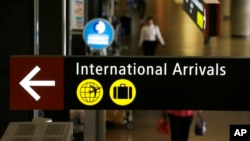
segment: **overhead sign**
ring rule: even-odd
[[[115,35],[113,27],[107,20],[99,18],[95,19],[94,19],[88,22],[85,27],[83,33],[83,38],[86,44],[91,48],[95,50],[100,50],[104,49],[108,47],[112,44]]]
[[[184,10],[197,26],[204,34],[206,36],[219,36],[220,32],[220,2],[217,0],[183,0],[183,8]]]
[[[10,102],[12,110],[35,109],[131,109],[193,109],[222,110],[250,110],[249,97],[250,90],[248,82],[250,81],[250,67],[245,67],[250,65],[250,58],[215,58],[193,57],[129,57],[59,57],[33,56],[27,57],[11,56]],[[39,72],[37,66],[41,69]]]

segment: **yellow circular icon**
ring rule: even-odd
[[[87,79],[85,80],[84,80],[78,85],[77,90],[77,97],[80,102],[86,105],[91,106],[95,105],[100,102],[103,96],[103,88],[101,84],[97,81],[93,79]]]
[[[116,80],[111,86],[109,92],[111,100],[116,104],[121,106],[125,106],[133,102],[136,96],[136,89],[133,83],[130,81],[126,79],[118,79],[120,80]]]

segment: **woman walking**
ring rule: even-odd
[[[148,17],[146,20],[146,23],[142,28],[140,33],[139,46],[143,48],[144,54],[146,56],[151,56],[155,55],[156,50],[158,42],[162,45],[165,45],[165,43],[163,39],[160,31],[158,26],[154,24],[154,21],[152,17]]]

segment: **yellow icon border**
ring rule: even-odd
[[[78,100],[83,104],[88,106],[92,106],[98,104],[102,99],[104,94],[103,89],[103,85],[102,87],[101,83],[94,79],[86,79],[82,81],[78,86],[76,91],[77,97]],[[83,100],[82,99],[80,91],[81,90],[81,86],[86,83],[94,83],[101,87],[99,91],[100,91],[100,95],[99,99],[98,99],[95,101],[90,103]]]
[[[110,97],[112,101],[116,104],[120,106],[124,106],[128,105],[132,103],[136,97],[136,88],[134,84],[129,80],[125,79],[119,79],[115,81],[114,81],[110,87],[109,92]],[[114,87],[119,87],[120,85],[121,84],[125,84],[127,86],[132,88],[132,98],[130,99],[115,99],[113,95],[114,91],[114,89],[113,91]]]

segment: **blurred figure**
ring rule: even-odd
[[[193,120],[194,115],[194,111],[192,110],[168,110],[166,111],[170,122],[170,125],[171,141],[188,141],[190,129],[191,124]],[[201,115],[201,111],[198,111],[198,115]]]
[[[145,14],[146,8],[147,4],[146,6],[146,0],[135,0],[137,1],[137,5],[139,12],[140,21],[142,24]]]
[[[84,131],[83,132],[84,120],[84,110],[70,110],[70,121],[74,122],[73,123],[73,141],[83,141]]]
[[[127,0],[127,6],[129,10],[132,10],[134,5],[134,0]]]
[[[131,18],[129,14],[124,14],[124,15],[120,17],[120,21],[122,30],[122,35],[127,34],[125,35],[129,35],[131,32]]]
[[[152,17],[148,17],[146,20],[146,23],[142,28],[140,33],[139,46],[143,48],[144,54],[146,56],[151,56],[155,55],[156,49],[159,42],[161,45],[165,45],[165,43],[162,37],[160,30],[158,26],[154,24],[154,21]]]

